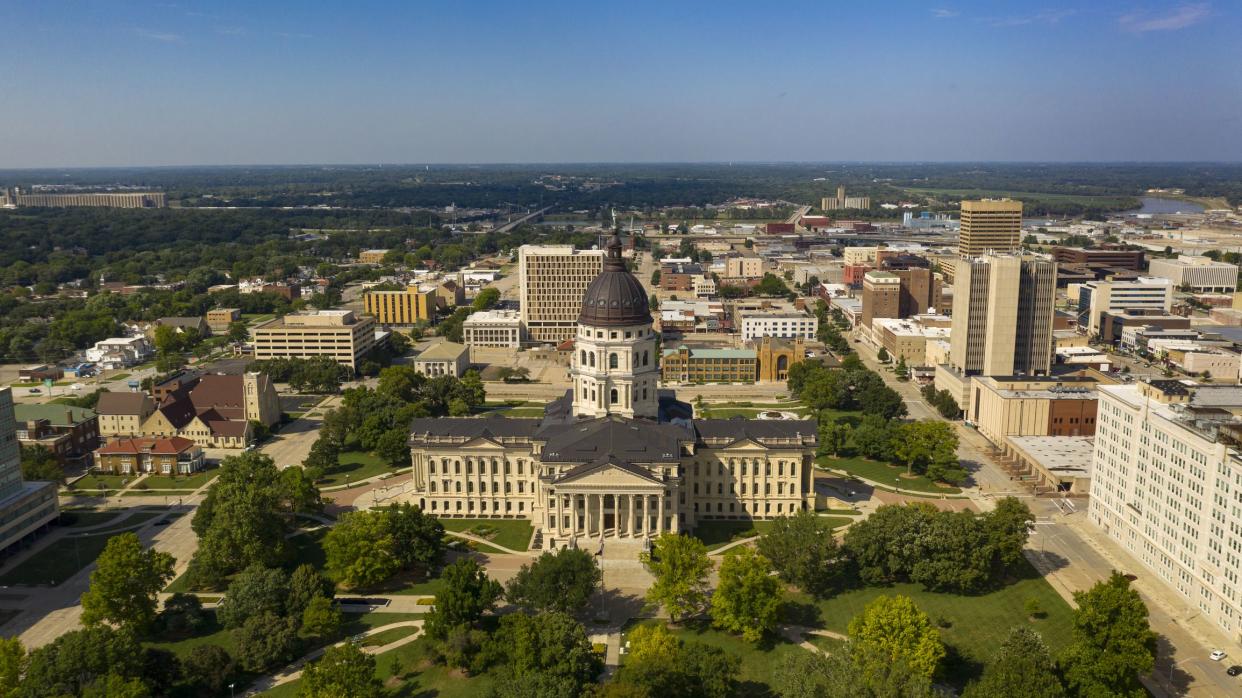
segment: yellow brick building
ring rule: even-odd
[[[369,291],[364,296],[364,311],[375,318],[377,322],[383,325],[412,325],[420,321],[432,321],[436,307],[436,289],[422,290],[416,286],[411,286],[402,291]]]

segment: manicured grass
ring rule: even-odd
[[[487,673],[468,677],[439,665],[426,665],[421,659],[426,655],[422,638],[376,656],[376,676],[387,685],[391,685],[390,695],[406,697],[445,698],[473,698],[489,695],[497,678]],[[296,698],[300,689],[300,679],[277,687],[262,694],[266,698]],[[394,680],[392,671],[394,658],[398,661],[401,671],[399,678]]]
[[[469,533],[486,539],[500,546],[513,550],[523,551],[528,549],[533,530],[530,521],[510,519],[459,519],[441,518],[440,521],[446,530]]]
[[[120,489],[128,484],[132,484],[139,476],[134,474],[126,475],[98,474],[91,473],[85,476],[74,483],[75,489],[99,489],[116,490]]]
[[[420,631],[420,628],[413,626],[401,626],[403,627],[392,628],[367,637],[362,644],[363,646],[380,647]]]
[[[839,515],[848,516],[857,516],[861,513],[854,509],[828,508],[815,510],[817,514]]]
[[[293,569],[302,564],[310,564],[322,571],[326,564],[326,558],[322,546],[322,541],[328,530],[327,528],[320,528],[290,537],[286,540],[294,549],[294,560],[288,567]]]
[[[189,475],[150,475],[143,482],[150,490],[194,490],[212,481],[220,472],[219,468],[213,468]]]
[[[905,477],[905,468],[863,458],[833,458],[825,456],[817,459],[817,463],[822,466],[846,472],[890,488],[897,486],[906,490],[939,494],[958,494],[962,491],[956,487],[936,483],[924,476]]]
[[[767,521],[733,520],[710,520],[698,522],[691,534],[698,538],[707,546],[708,550],[714,550],[734,541],[759,535],[767,532],[771,527],[771,522]]]
[[[340,453],[338,460],[339,465],[326,474],[324,478],[318,483],[321,488],[354,483],[367,478],[389,472],[391,467],[375,455],[366,452],[354,451]]]
[[[771,683],[779,667],[781,658],[787,655],[807,651],[778,637],[757,644],[747,642],[740,637],[713,629],[706,623],[688,623],[682,628],[669,628],[671,633],[686,642],[699,642],[719,648],[741,659],[740,684],[735,696],[774,696]],[[630,626],[623,634],[620,643],[624,646],[630,629],[636,626]],[[639,624],[656,624],[665,622],[658,620],[648,620]]]
[[[127,372],[123,372],[106,378],[109,380],[115,381],[129,378],[131,374]]]
[[[980,595],[966,596],[925,591],[920,584],[908,584],[847,590],[826,599],[816,601],[806,596],[796,595],[793,600],[818,608],[820,624],[827,629],[847,633],[849,621],[863,610],[867,603],[880,596],[903,595],[910,597],[936,624],[943,618],[949,627],[939,627],[942,638],[950,650],[944,666],[946,678],[959,688],[968,680],[976,677],[1014,626],[1027,625],[1040,633],[1054,656],[1064,648],[1070,635],[1072,610],[1053,588],[1028,565],[1024,565],[1021,579],[1001,589]],[[1028,598],[1036,598],[1045,615],[1042,619],[1029,620],[1023,606]]]
[[[94,562],[106,545],[107,541],[111,536],[106,534],[66,538],[54,542],[40,550],[15,567],[0,575],[0,585],[56,586]]]

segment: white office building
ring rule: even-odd
[[[513,310],[491,310],[472,313],[462,324],[464,344],[469,347],[519,348],[524,337],[520,313]]]
[[[1152,259],[1148,268],[1151,275],[1164,277],[1170,279],[1176,288],[1187,287],[1197,293],[1230,293],[1236,291],[1238,275],[1238,267],[1232,264],[1214,261],[1206,256],[1179,255],[1176,259]]]
[[[1140,277],[1132,281],[1092,281],[1082,284],[1079,288],[1078,311],[1078,322],[1092,337],[1099,334],[1103,313],[1119,314],[1131,311],[1153,311],[1166,314],[1171,310],[1174,286],[1169,279],[1161,277]]]
[[[765,337],[771,337],[787,339],[802,338],[808,340],[816,340],[818,321],[816,317],[804,313],[777,311],[750,310],[739,312],[741,339],[745,341]]]
[[[1187,603],[1242,645],[1242,582],[1238,581],[1242,566],[1242,385],[1198,385],[1190,381],[1159,380],[1135,384],[1100,386],[1089,516],[1103,531],[1119,542]]]

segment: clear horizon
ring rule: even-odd
[[[892,2],[864,7],[804,2],[683,4],[635,3],[622,8],[550,1],[521,7],[495,2],[430,6],[371,0],[345,5],[240,1],[114,3],[92,0],[69,6],[9,2],[0,32],[0,91],[7,104],[0,116],[0,169],[126,167],[428,164],[945,163],[1229,163],[1242,161],[1242,23],[1236,7],[1219,2],[1073,3],[1038,10],[1018,1]]]

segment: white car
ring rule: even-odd
[[[1220,661],[1227,656],[1223,650],[1217,649],[1212,651],[1209,658],[1213,661]]]

